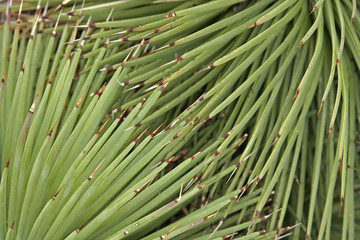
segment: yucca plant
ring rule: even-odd
[[[0,3],[1,19],[0,36],[1,61],[0,110],[0,148],[1,170],[0,197],[0,239],[243,239],[356,239],[360,234],[360,193],[358,132],[360,120],[359,74],[360,66],[360,22],[356,0],[259,0],[140,0],[96,1],[49,0],[45,2],[10,0]]]

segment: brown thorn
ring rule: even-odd
[[[166,163],[168,164],[172,161],[173,161],[175,157],[173,156],[167,160]]]
[[[289,104],[294,101],[297,96],[299,95],[300,91],[299,87],[296,91],[295,95],[293,97],[289,103]]]
[[[332,131],[333,125],[330,125],[328,132],[328,135],[326,143],[328,143],[328,142],[330,138],[331,133]]]
[[[14,220],[10,228],[11,229],[15,228],[14,227],[15,222]]]
[[[12,157],[12,154],[14,153],[11,153],[8,161],[5,167],[5,168],[9,168],[9,164]]]
[[[171,13],[165,16],[166,17],[168,18],[175,17],[177,16],[175,12]]]
[[[125,113],[129,108],[129,105],[119,116],[118,118],[119,120],[122,119],[122,118]]]
[[[238,232],[237,232],[230,234],[220,237],[225,240],[226,239],[234,236],[238,234]]]
[[[338,166],[337,173],[337,175],[340,169],[342,158],[340,155],[338,162]]]
[[[215,68],[215,67],[214,63],[212,63],[205,69],[210,69]]]
[[[344,196],[341,196],[340,208],[339,212],[338,217],[340,217],[342,209],[344,198]]]
[[[351,17],[350,23],[349,23],[348,27],[350,27],[353,22],[355,18],[356,17]]]
[[[86,87],[86,88],[82,95],[78,101],[75,106],[77,107],[75,108],[78,108],[84,96],[88,89],[88,87]]]
[[[196,153],[192,156],[191,157],[190,156],[191,160],[193,160],[201,153],[199,152]]]
[[[53,126],[48,135],[50,137],[51,136],[53,131],[55,127],[58,122],[58,120],[56,120]]]
[[[198,186],[199,191],[200,190],[208,185],[218,179],[217,178],[213,179],[213,180],[206,183],[200,186]]]
[[[57,72],[57,67],[56,67],[48,83],[48,84],[52,84],[53,82],[54,77],[56,72]]]
[[[301,40],[297,48],[297,50],[304,44],[303,40]]]
[[[103,90],[107,83],[105,82],[101,88],[96,92],[96,95],[100,96],[101,95]]]
[[[76,230],[77,234],[78,233],[87,225],[92,221],[87,221],[86,223],[82,225],[78,228]]]
[[[64,186],[61,186],[61,187],[55,194],[52,198],[52,200],[55,200],[57,196],[60,192]]]
[[[164,84],[164,85],[160,90],[162,93],[166,87],[167,87],[168,83],[168,82]]]
[[[257,209],[255,212],[255,214],[248,228],[248,233],[249,233],[254,224],[254,223],[256,219],[260,213]]]
[[[317,8],[316,4],[312,9],[309,14],[310,16]]]
[[[176,225],[165,234],[161,236],[160,235],[160,240],[162,240],[168,236],[179,224]]]
[[[102,161],[96,168],[93,172],[88,178],[88,181],[92,181],[91,180],[95,174],[96,172],[99,168],[106,158],[105,157]]]
[[[110,118],[107,120],[106,121],[96,133],[96,135],[100,135],[101,132],[108,122],[109,122]]]
[[[173,141],[178,138],[178,137],[177,133],[170,141]]]
[[[318,116],[321,111],[322,107],[324,103],[324,98],[321,102],[321,103],[316,115]]]
[[[134,143],[137,143],[140,139],[146,132],[150,127],[151,126],[148,126],[134,141]]]
[[[253,28],[257,26],[257,22],[255,22],[255,23],[248,27],[248,29]]]
[[[155,129],[150,135],[152,136],[150,137],[154,137],[157,131],[165,124],[167,120],[165,120],[162,124]]]
[[[275,143],[281,136],[281,135],[282,134],[278,133],[275,139],[271,144],[270,147],[272,147]]]
[[[150,179],[145,183],[141,186],[135,190],[134,189],[135,194],[139,193],[147,184],[155,179],[158,175],[157,173],[153,178]]]
[[[181,56],[177,58],[176,57],[175,62],[179,62],[179,61],[183,60],[182,56]]]

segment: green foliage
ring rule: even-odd
[[[0,4],[2,16],[0,31],[0,73],[3,77],[0,86],[0,239],[227,239],[279,239],[287,237],[294,239],[353,239],[360,234],[360,192],[358,136],[357,131],[360,121],[359,75],[360,63],[360,24],[356,0],[313,1],[303,0],[138,0],[106,1],[88,0],[81,3],[70,0],[49,0],[45,2],[9,0]]]

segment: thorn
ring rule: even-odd
[[[40,14],[41,7],[40,2],[41,4],[41,0],[38,0],[38,3],[35,10],[35,14],[38,15]]]
[[[52,75],[48,83],[48,84],[52,84],[53,82],[54,77],[57,70],[57,67],[56,67],[53,74]]]
[[[119,82],[120,86],[124,86],[129,85],[129,81],[123,82],[118,81],[118,84]]]
[[[259,178],[258,176],[254,186],[251,190],[250,193],[254,192],[252,191],[254,190],[261,180],[260,176]]]
[[[126,111],[129,109],[129,105],[119,116],[118,119],[121,120]]]
[[[292,226],[289,226],[282,229],[281,228],[281,233],[283,233],[292,229],[296,227],[301,225],[301,223],[298,223]]]
[[[100,128],[96,133],[96,135],[100,135],[101,132],[108,122],[109,122],[110,118],[107,120],[106,121]]]
[[[107,71],[114,70],[113,66],[107,66],[109,67],[102,68],[98,71]]]
[[[134,189],[135,194],[139,193],[149,182],[153,181],[153,179],[155,179],[158,175],[157,173],[155,176],[150,179],[145,183],[141,186],[135,190]]]
[[[120,34],[135,32],[138,28],[139,27],[135,27],[122,31],[115,33],[111,34],[114,35],[122,35]]]
[[[146,132],[150,127],[151,126],[148,126],[134,141],[134,143],[137,143],[140,139]]]
[[[318,116],[321,111],[322,108],[324,103],[324,98],[321,102],[321,103],[316,115]]]
[[[17,24],[20,24],[21,20],[21,16],[23,5],[23,0],[21,0],[21,1],[18,13]]]
[[[256,178],[252,179],[254,180],[251,180],[249,184],[245,184],[241,189],[241,192],[238,196],[236,202],[236,204],[243,195],[249,186],[250,185],[255,181],[255,179],[258,179]]]
[[[10,228],[11,229],[15,228],[14,227],[15,222],[14,220]]]
[[[122,38],[115,40],[110,41],[110,43],[123,42],[128,42],[129,41],[129,37],[124,37],[126,38]]]
[[[304,42],[302,41],[304,40],[301,40],[297,48],[297,50],[302,46]]]
[[[326,143],[328,143],[328,142],[330,138],[330,136],[332,131],[333,125],[331,124],[328,131],[328,135]]]
[[[285,207],[283,207],[271,213],[260,218],[261,221],[265,220],[272,216],[272,215],[285,209]]]
[[[310,15],[317,9],[317,5],[315,5],[312,9],[309,14]]]
[[[150,134],[153,139],[155,135],[158,130],[164,125],[167,120],[166,120],[158,127]]]
[[[247,234],[249,234],[252,227],[256,219],[260,213],[257,209],[255,212],[255,214],[248,228]]]
[[[120,66],[122,69],[129,58],[133,50],[133,48],[131,48],[128,54],[123,61]]]
[[[144,86],[145,85],[144,82],[141,82],[141,83],[134,86],[123,91],[123,93],[136,89]],[[120,83],[121,87],[122,86],[128,85],[125,83]]]
[[[200,186],[198,186],[198,189],[201,190],[202,189],[211,183],[217,180],[217,178],[214,179]]]
[[[93,172],[88,178],[87,180],[90,181],[91,181],[91,180],[95,174],[96,172],[99,168],[106,158],[105,157],[102,161],[96,168]]]
[[[47,1],[45,7],[44,8],[43,17],[41,18],[46,18],[48,8],[49,4],[49,1]]]
[[[105,82],[101,88],[96,92],[96,95],[100,96],[101,95],[103,90],[107,83]]]
[[[175,225],[172,229],[169,230],[171,231],[169,231],[165,234],[161,236],[160,235],[160,240],[162,240],[168,236],[179,224]]]
[[[78,228],[76,230],[77,234],[78,233],[87,225],[92,221],[87,221],[86,223],[82,225]]]
[[[60,192],[64,186],[61,186],[61,187],[55,194],[52,198],[52,200],[55,200],[57,196]]]
[[[289,105],[292,101],[293,102],[300,92],[300,91],[299,87],[296,91],[296,92],[292,99],[289,103]]]
[[[12,157],[12,154],[14,153],[11,153],[8,161],[5,167],[5,168],[9,168],[9,164]]]
[[[173,161],[175,157],[173,156],[167,160],[166,163],[168,164],[172,161]]]
[[[175,17],[177,16],[175,12],[171,13],[165,16],[166,17],[168,18]]]
[[[61,8],[63,7],[70,2],[72,1],[70,0],[64,0],[63,2],[56,7],[54,11],[56,11]]]
[[[225,220],[224,217],[222,218],[221,219],[218,225],[217,226],[208,238],[209,239],[214,235],[217,230],[218,232],[219,227],[220,228],[224,221]]]
[[[343,194],[341,197],[340,208],[338,217],[340,217],[342,209],[344,198]]]
[[[192,178],[187,185],[184,190],[184,192],[188,190],[194,182],[194,181]]]
[[[355,16],[353,16],[353,18],[352,16],[349,24],[348,27],[350,27],[353,22],[355,18]]]
[[[257,22],[256,22],[249,27],[248,28],[248,29],[253,28],[257,26]]]
[[[51,136],[53,131],[55,127],[58,122],[58,120],[56,120],[53,126],[48,135],[50,137]]]
[[[339,156],[338,162],[338,166],[337,173],[337,175],[339,171],[341,166],[342,156]]]
[[[160,86],[159,83],[156,84],[148,88],[143,91],[142,90],[142,94],[144,94],[152,90],[158,88],[156,87]]]
[[[184,182],[182,181],[181,187],[178,199],[179,202],[181,199],[183,188],[183,186]]]
[[[110,19],[112,14],[113,14],[114,8],[112,8],[109,13],[108,17],[107,17],[106,21],[107,23]]]
[[[191,157],[190,156],[191,160],[193,160],[201,153],[199,152],[196,153],[192,156]]]
[[[273,142],[271,143],[270,147],[272,147],[275,143],[281,136],[280,132],[279,134],[278,132],[277,136]]]
[[[88,87],[86,87],[86,88],[82,95],[78,101],[75,106],[77,107],[75,108],[78,108],[84,96],[88,89]]]
[[[279,240],[287,237],[293,234],[293,232],[291,232],[289,233],[284,235],[277,238]]]
[[[238,232],[236,232],[234,233],[223,236],[222,235],[222,239],[226,239],[230,237],[232,237],[238,234]]]

